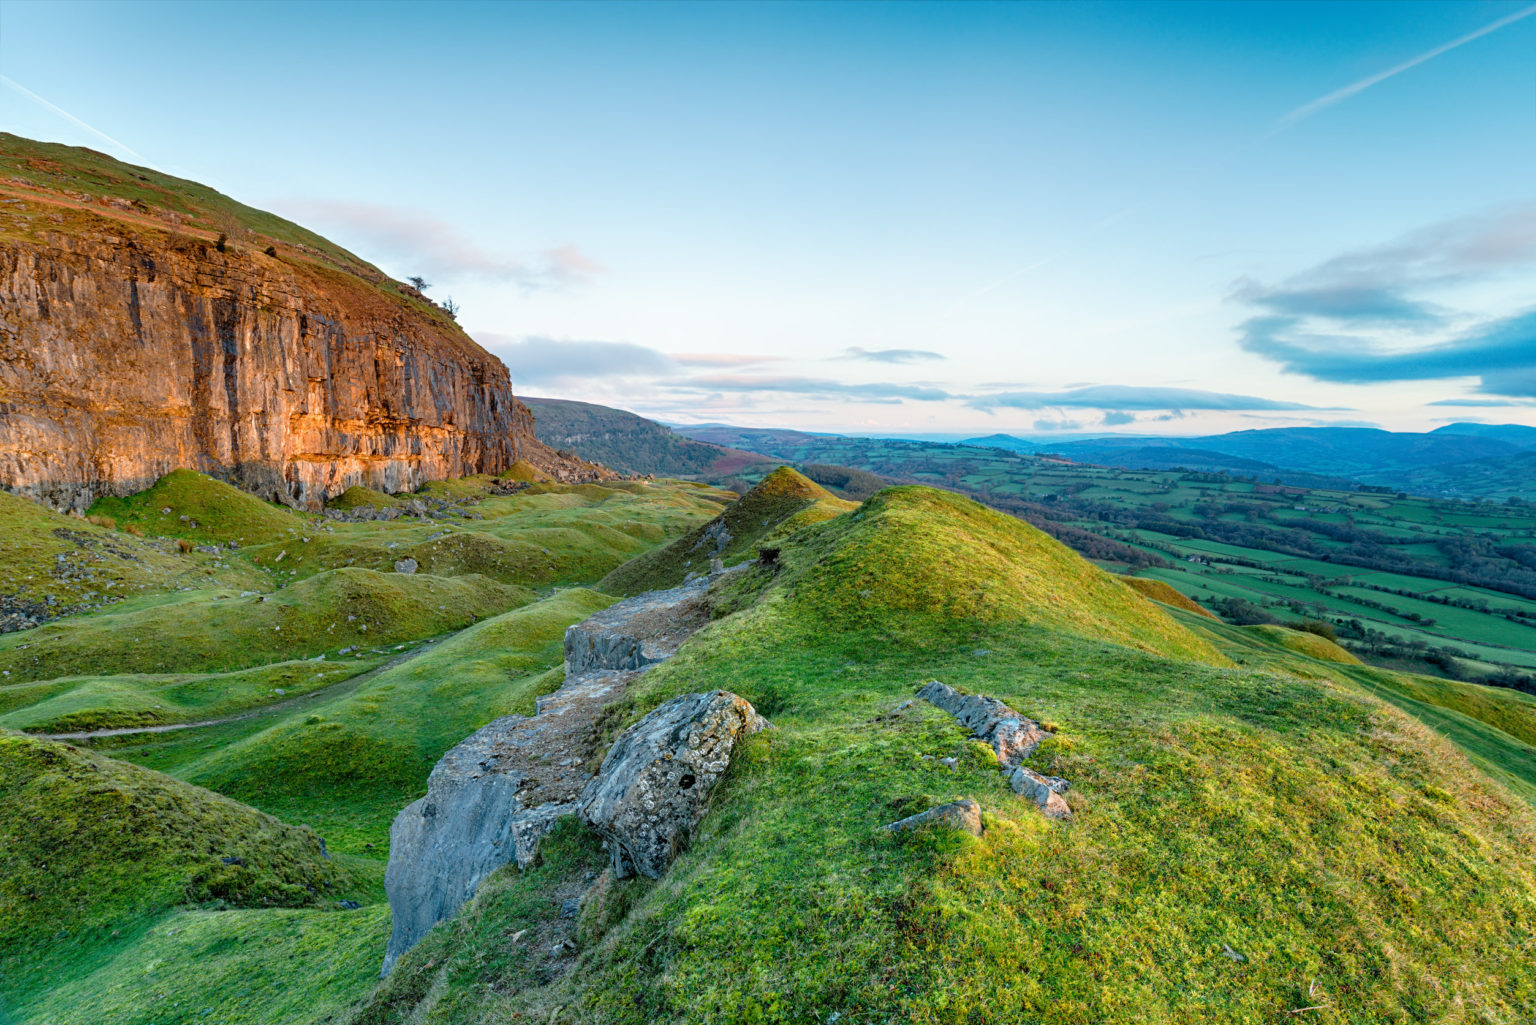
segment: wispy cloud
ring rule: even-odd
[[[1174,410],[1228,411],[1241,410],[1314,410],[1320,407],[1253,396],[1180,388],[1121,386],[1091,386],[1061,391],[1013,391],[971,396],[966,404],[981,409],[1013,408],[1030,410],[1052,408],[1096,408],[1123,412],[1129,410],[1153,411]]]
[[[892,364],[901,364],[946,359],[942,354],[927,350],[895,349],[870,350],[859,347],[848,347],[835,359],[860,360]]]
[[[346,201],[288,200],[278,203],[285,212],[329,230],[344,234],[350,247],[368,250],[411,268],[427,277],[479,278],[510,283],[529,290],[556,288],[581,282],[602,271],[602,267],[572,244],[531,253],[511,255],[490,252],[449,223],[417,211],[387,205]]]
[[[785,357],[756,354],[708,353],[696,353],[678,354],[670,354],[670,359],[682,366],[717,367],[738,367],[756,365],[764,363],[780,361]]]
[[[492,333],[479,333],[476,339],[509,366],[515,389],[605,378],[646,377],[668,376],[676,372],[677,366],[668,356],[645,346],[622,342],[556,339],[542,336],[509,337]]]
[[[147,159],[125,144],[63,109],[4,75],[0,75],[0,82],[42,107],[143,163],[148,163]]]
[[[894,403],[904,400],[927,401],[942,401],[957,397],[944,390],[928,386],[891,383],[849,383],[827,379],[789,376],[715,375],[681,379],[675,383],[682,386],[720,392],[777,392],[817,398],[842,397],[880,403]]]
[[[1474,31],[1431,49],[1385,70],[1363,78],[1315,99],[1294,109],[1279,119],[1270,131],[1271,135],[1289,128],[1314,115],[1383,82],[1442,55],[1531,16],[1536,14],[1535,4],[1496,20]]]
[[[1438,400],[1427,403],[1430,407],[1487,408],[1527,407],[1536,406],[1536,399],[1519,400],[1515,399],[1486,399],[1463,398],[1457,399]]]
[[[1137,418],[1135,414],[1122,411],[1112,410],[1105,412],[1102,422],[1106,426],[1119,426],[1129,424],[1135,422]]]

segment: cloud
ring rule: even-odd
[[[1413,350],[1390,351],[1357,336],[1316,334],[1307,331],[1299,318],[1279,316],[1251,318],[1240,327],[1240,345],[1246,350],[1278,363],[1286,371],[1325,381],[1354,384],[1480,377],[1480,393],[1503,396],[1536,397],[1536,308],[1510,317],[1488,321],[1446,341]]]
[[[144,164],[149,164],[148,160],[131,148],[28,89],[6,76],[0,74],[0,82],[47,110],[61,117],[94,136],[100,139]]]
[[[480,333],[477,340],[505,362],[509,368],[515,388],[597,378],[648,376],[665,376],[676,372],[676,365],[670,358],[654,349],[630,343],[601,341],[564,340],[538,336],[527,336],[515,339],[491,333]]]
[[[687,366],[716,367],[733,367],[746,366],[781,360],[785,357],[764,355],[720,353],[703,353],[679,354],[673,353],[669,358],[680,365]]]
[[[868,350],[860,347],[848,347],[840,356],[834,358],[862,360],[892,364],[901,364],[932,360],[942,360],[946,358],[940,353],[925,350],[903,349]]]
[[[1103,421],[1103,425],[1108,426],[1116,426],[1128,424],[1135,422],[1137,418],[1134,414],[1121,411],[1108,411],[1104,414]]]
[[[1319,407],[1252,396],[1220,393],[1195,389],[1101,385],[1051,392],[1029,391],[1011,391],[969,397],[967,405],[981,409],[1007,408],[1040,409],[1055,407],[1073,407],[1144,411],[1181,410],[1313,410]]]
[[[1043,432],[1056,431],[1072,431],[1079,430],[1082,426],[1081,421],[1071,420],[1058,420],[1036,419],[1033,425],[1035,430]]]
[[[1498,399],[1483,399],[1463,398],[1432,401],[1426,404],[1433,407],[1492,408],[1521,407],[1536,406],[1536,401],[1530,400]]]
[[[785,376],[781,377],[734,375],[717,375],[686,378],[676,383],[681,386],[721,392],[779,392],[819,398],[848,397],[863,401],[891,404],[905,400],[928,401],[942,401],[957,397],[948,392],[930,386],[887,383],[846,383],[827,379]]]
[[[1280,132],[1323,110],[1364,91],[1369,88],[1448,52],[1530,16],[1536,13],[1536,5],[1532,5],[1499,19],[1481,28],[1436,47],[1381,72],[1368,76],[1309,102],[1289,112],[1276,122],[1269,134]]]
[[[490,253],[449,223],[416,211],[380,204],[343,201],[287,200],[279,204],[286,213],[345,235],[351,246],[375,251],[428,277],[480,278],[509,283],[530,290],[557,288],[585,281],[603,269],[572,244],[520,256]]]

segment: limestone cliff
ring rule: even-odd
[[[139,491],[173,468],[189,467],[227,478],[263,496],[312,507],[354,483],[397,492],[431,479],[502,471],[521,457],[558,476],[582,475],[594,468],[560,457],[534,439],[532,414],[512,394],[507,367],[473,342],[444,310],[359,259],[302,229],[196,185],[111,161],[99,154],[0,135],[0,484],[60,508],[84,508],[97,494]]]

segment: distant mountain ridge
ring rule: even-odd
[[[552,448],[577,452],[582,458],[598,462],[621,472],[672,477],[727,477],[747,466],[773,461],[770,456],[685,437],[658,423],[625,410],[580,401],[523,396],[522,400],[533,412],[535,438]]]

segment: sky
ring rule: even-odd
[[[174,3],[0,2],[0,129],[81,146],[204,183],[317,230],[400,278],[419,274],[460,307],[459,323],[508,365],[517,392],[618,405],[657,419],[892,435],[1201,434],[1261,427],[1336,424],[1422,431],[1456,420],[1536,424],[1536,6],[1527,2],[1209,3]]]

